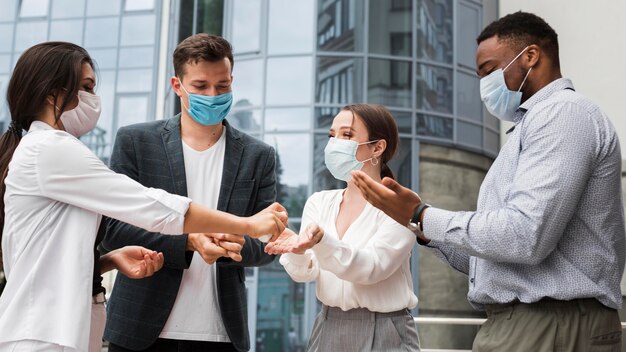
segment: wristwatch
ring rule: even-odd
[[[430,207],[430,205],[422,202],[418,206],[416,210],[407,227],[410,230],[417,236],[418,234],[419,233],[423,231],[423,225],[420,219],[423,212],[426,208]],[[420,242],[419,238],[418,237],[418,242]]]

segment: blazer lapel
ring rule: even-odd
[[[218,201],[218,210],[227,211],[229,202],[234,186],[240,163],[242,158],[244,147],[240,140],[240,132],[230,126],[228,122],[224,121],[226,136],[225,154],[224,158],[223,171],[220,191]]]
[[[175,193],[182,196],[188,196],[187,191],[186,177],[180,129],[180,114],[179,114],[166,122],[161,133],[162,139],[166,154],[174,187]]]

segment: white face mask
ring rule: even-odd
[[[325,163],[327,168],[336,179],[348,182],[351,178],[351,171],[356,170],[360,170],[366,162],[373,159],[373,157],[362,161],[357,160],[356,155],[358,146],[377,142],[378,140],[371,141],[362,143],[358,143],[353,140],[348,140],[331,137],[325,149]]]
[[[66,132],[78,138],[92,130],[97,124],[101,111],[101,100],[99,96],[82,91],[78,91],[77,95],[79,102],[77,106],[74,109],[66,111],[61,114],[60,119]]]

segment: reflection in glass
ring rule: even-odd
[[[412,9],[412,2],[409,0],[400,2],[397,0],[378,0],[374,1],[370,1],[369,16],[369,52],[374,53],[398,56],[412,56],[412,25],[411,21]]]
[[[324,190],[337,189],[342,189],[347,186],[346,182],[335,179],[325,166],[325,155],[324,150],[328,142],[328,133],[322,134],[315,134],[314,140],[313,161],[313,192],[316,192]]]
[[[26,49],[36,44],[47,41],[48,21],[40,21],[32,22],[28,22],[18,22],[16,27],[15,42],[15,51],[21,51]]]
[[[99,69],[115,69],[117,66],[117,49],[95,49],[87,48],[88,52],[92,58],[96,63]]]
[[[148,47],[139,47],[121,48],[120,51],[119,63],[119,67],[124,68],[128,68],[147,67],[152,68],[154,64],[154,60],[156,56],[154,52],[154,47],[150,46]]]
[[[96,48],[107,47],[113,47],[117,46],[118,39],[119,21],[119,17],[111,17],[107,18],[99,18],[87,19],[85,34],[85,46]]]
[[[205,33],[217,35],[222,35],[222,30],[224,18],[223,14],[224,10],[224,0],[201,0],[197,2],[198,7],[196,11],[196,33]],[[187,23],[183,23],[180,25],[187,27]],[[184,4],[181,4],[181,14],[183,9]],[[189,35],[185,35],[181,40],[187,37]],[[181,18],[187,18],[183,15],[181,15]]]
[[[12,50],[13,36],[13,24],[0,24],[0,52],[11,52]]]
[[[478,122],[482,121],[482,102],[480,96],[479,78],[474,75],[470,75],[457,71],[457,114],[465,118],[471,119]]]
[[[109,0],[105,1],[99,0],[88,0],[87,7],[87,15],[90,16],[119,15],[120,11],[121,0]],[[101,27],[108,29],[112,27]]]
[[[412,117],[412,113],[410,112],[390,111],[395,119],[396,123],[398,127],[399,133],[406,133],[411,134],[412,132],[413,121]]]
[[[232,15],[232,36],[231,43],[233,46],[235,53],[260,52],[261,15],[261,0],[233,0],[232,4],[233,8]]]
[[[312,79],[312,58],[308,56],[306,57],[273,58],[267,59],[266,105],[285,105],[310,104],[313,84]]]
[[[329,0],[325,1],[318,1],[317,36],[317,46],[320,51],[338,51],[342,52],[353,51],[363,51],[364,43],[364,2],[351,0]]]
[[[9,54],[0,54],[0,74],[5,74],[10,72],[11,70],[10,66],[11,60],[11,55]],[[4,101],[4,95],[0,95],[0,99]]]
[[[101,151],[103,155],[97,155],[104,160],[110,155],[110,148],[115,136],[113,129],[113,120],[115,101],[114,82],[115,84],[115,71],[107,70],[98,71],[95,93],[101,97],[102,107],[102,111],[98,121],[97,125],[104,139],[104,149]]]
[[[451,114],[453,111],[452,103],[453,105],[452,92],[453,88],[452,73],[451,69],[444,68],[421,64],[417,65],[416,80],[416,98],[417,108],[427,110],[442,112]]]
[[[370,59],[368,69],[368,102],[382,104],[386,106],[411,107],[411,63],[403,61],[396,61],[381,59]]]
[[[411,163],[413,152],[412,142],[411,138],[400,138],[398,148],[395,156],[388,164],[394,174],[395,180],[406,187],[411,187]]]
[[[35,17],[46,17],[48,13],[49,0],[21,0],[21,4],[19,16],[22,18]]]
[[[310,15],[314,12],[314,0],[271,0],[269,5],[268,36],[268,50],[269,54],[299,53],[312,53],[313,47],[314,16]]]
[[[263,75],[259,73],[263,72],[263,60],[255,60],[237,61],[233,72],[233,87],[234,107],[241,106],[258,106],[262,104],[263,90]]]
[[[49,40],[53,41],[57,40],[71,42],[80,45],[82,44],[83,26],[83,20],[64,20],[60,21],[52,21],[50,25],[50,35]]]
[[[322,56],[317,58],[317,65],[316,70],[317,74],[316,81],[316,102],[326,104],[339,104],[344,105],[350,103],[362,102],[363,72],[363,59],[359,58],[331,57],[326,57]]]
[[[316,107],[315,110],[315,116],[314,120],[315,124],[315,129],[322,129],[329,130],[332,124],[334,117],[339,113],[340,109],[339,107]]]
[[[257,109],[253,110],[241,110],[230,113],[227,117],[228,122],[235,128],[248,134],[253,133],[260,133],[261,129],[261,111]]]
[[[300,217],[305,203],[308,197],[310,154],[309,148],[310,144],[310,134],[266,134],[264,139],[266,143],[274,147],[277,153],[276,162],[277,194],[277,201],[286,207],[290,217]]]
[[[0,21],[13,21],[15,18],[15,12],[18,0],[0,0],[0,8],[2,8],[2,11],[0,11]]]
[[[51,15],[53,19],[83,17],[85,8],[85,0],[54,0],[52,3],[52,13]]]
[[[418,58],[431,60],[446,63],[452,63],[453,47],[453,5],[452,0],[422,0],[418,2],[417,27],[417,48]]]
[[[481,29],[480,10],[479,8],[471,6],[465,2],[459,2],[457,12],[458,14],[456,39],[457,47],[457,55],[458,63],[472,69],[475,67],[475,54],[477,47],[476,39],[478,36]]]
[[[311,125],[311,108],[276,108],[274,109],[265,109],[265,131],[309,130]]]
[[[126,2],[125,0],[125,5],[124,10],[127,11],[143,11],[150,10],[154,9],[154,0],[133,0],[131,1],[127,0]]]
[[[151,69],[135,69],[131,70],[119,70],[118,74],[117,89],[118,92],[148,92],[152,90],[152,83],[153,73]]]
[[[452,140],[453,136],[453,122],[452,118],[447,118],[436,116],[421,114],[417,114],[416,131],[418,135],[431,137],[442,138]]]
[[[150,45],[155,42],[156,24],[156,16],[152,14],[151,15],[131,16],[124,16],[122,20],[121,45]]]
[[[483,129],[481,126],[468,123],[458,120],[457,123],[457,141],[461,143],[472,145],[481,148],[482,146],[482,135]]]

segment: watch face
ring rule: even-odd
[[[417,234],[417,233],[419,230],[419,228],[417,224],[413,222],[410,222],[407,226],[410,231]]]

